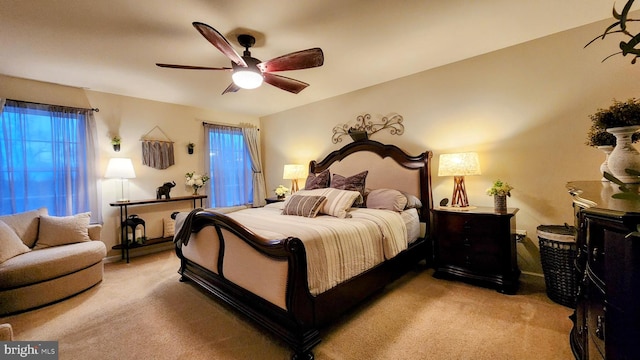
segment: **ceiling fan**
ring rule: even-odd
[[[232,83],[221,93],[236,92],[240,89],[255,89],[265,82],[286,91],[296,94],[306,88],[309,84],[298,80],[275,74],[272,72],[304,69],[322,66],[324,61],[323,51],[319,48],[314,48],[291,53],[263,62],[251,56],[249,49],[255,44],[255,39],[252,35],[242,34],[237,37],[238,41],[245,49],[242,56],[237,53],[223,35],[209,25],[199,22],[192,22],[193,26],[212,44],[231,60],[232,67],[211,67],[180,65],[156,63],[157,66],[167,68],[199,70],[217,70],[232,71]]]

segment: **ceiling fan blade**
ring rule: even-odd
[[[292,93],[297,94],[308,86],[309,84],[298,80],[278,75],[267,73],[263,73],[264,81],[272,85],[281,89]]]
[[[247,65],[245,61],[242,58],[233,48],[223,35],[209,25],[199,22],[193,22],[192,25],[212,44],[217,48],[224,54],[232,61],[238,65],[246,67]]]
[[[272,72],[292,70],[304,69],[322,66],[324,61],[323,51],[319,48],[313,48],[284,55],[258,64],[258,67],[264,72]]]
[[[236,84],[232,82],[222,93],[222,95],[227,94],[225,93],[236,92],[241,89]]]
[[[183,69],[198,70],[232,70],[232,68],[226,67],[206,67],[198,66],[180,65],[170,64],[156,63],[157,66],[165,68]]]

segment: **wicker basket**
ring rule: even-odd
[[[547,296],[555,302],[568,307],[575,308],[576,304],[577,283],[576,272],[574,266],[574,261],[577,250],[575,239],[576,229],[572,226],[564,225],[542,225],[537,228],[537,232],[540,248],[540,256],[545,280]]]

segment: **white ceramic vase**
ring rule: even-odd
[[[630,175],[626,172],[626,169],[632,169],[640,171],[640,154],[632,144],[632,136],[636,131],[640,130],[640,126],[629,126],[625,127],[619,127],[606,129],[606,131],[612,134],[616,137],[616,145],[610,154],[607,163],[611,174],[624,183],[636,183],[640,182],[640,178],[636,176]]]
[[[598,149],[605,153],[605,159],[601,165],[600,166],[600,173],[603,174],[606,172],[611,174],[611,171],[608,166],[608,161],[610,154],[613,150],[614,146],[609,145],[606,145],[602,146],[597,146]],[[609,181],[603,176],[600,181]]]

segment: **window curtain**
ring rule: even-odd
[[[208,183],[209,207],[222,207],[251,204],[253,200],[253,174],[250,155],[245,144],[242,129],[236,127],[204,123],[205,135],[205,147],[208,151],[208,156],[205,156],[205,167],[211,180]]]
[[[0,134],[0,201],[0,213],[14,213],[46,207],[50,215],[65,216],[91,211],[93,223],[102,223],[100,188],[97,165],[97,131],[92,109],[73,108],[8,100],[3,100],[0,115],[2,119]]]
[[[258,130],[255,126],[248,124],[244,124],[242,128],[245,143],[251,158],[253,192],[253,207],[262,206],[266,205],[266,191],[264,175],[262,171],[262,165],[259,151],[258,136]]]

